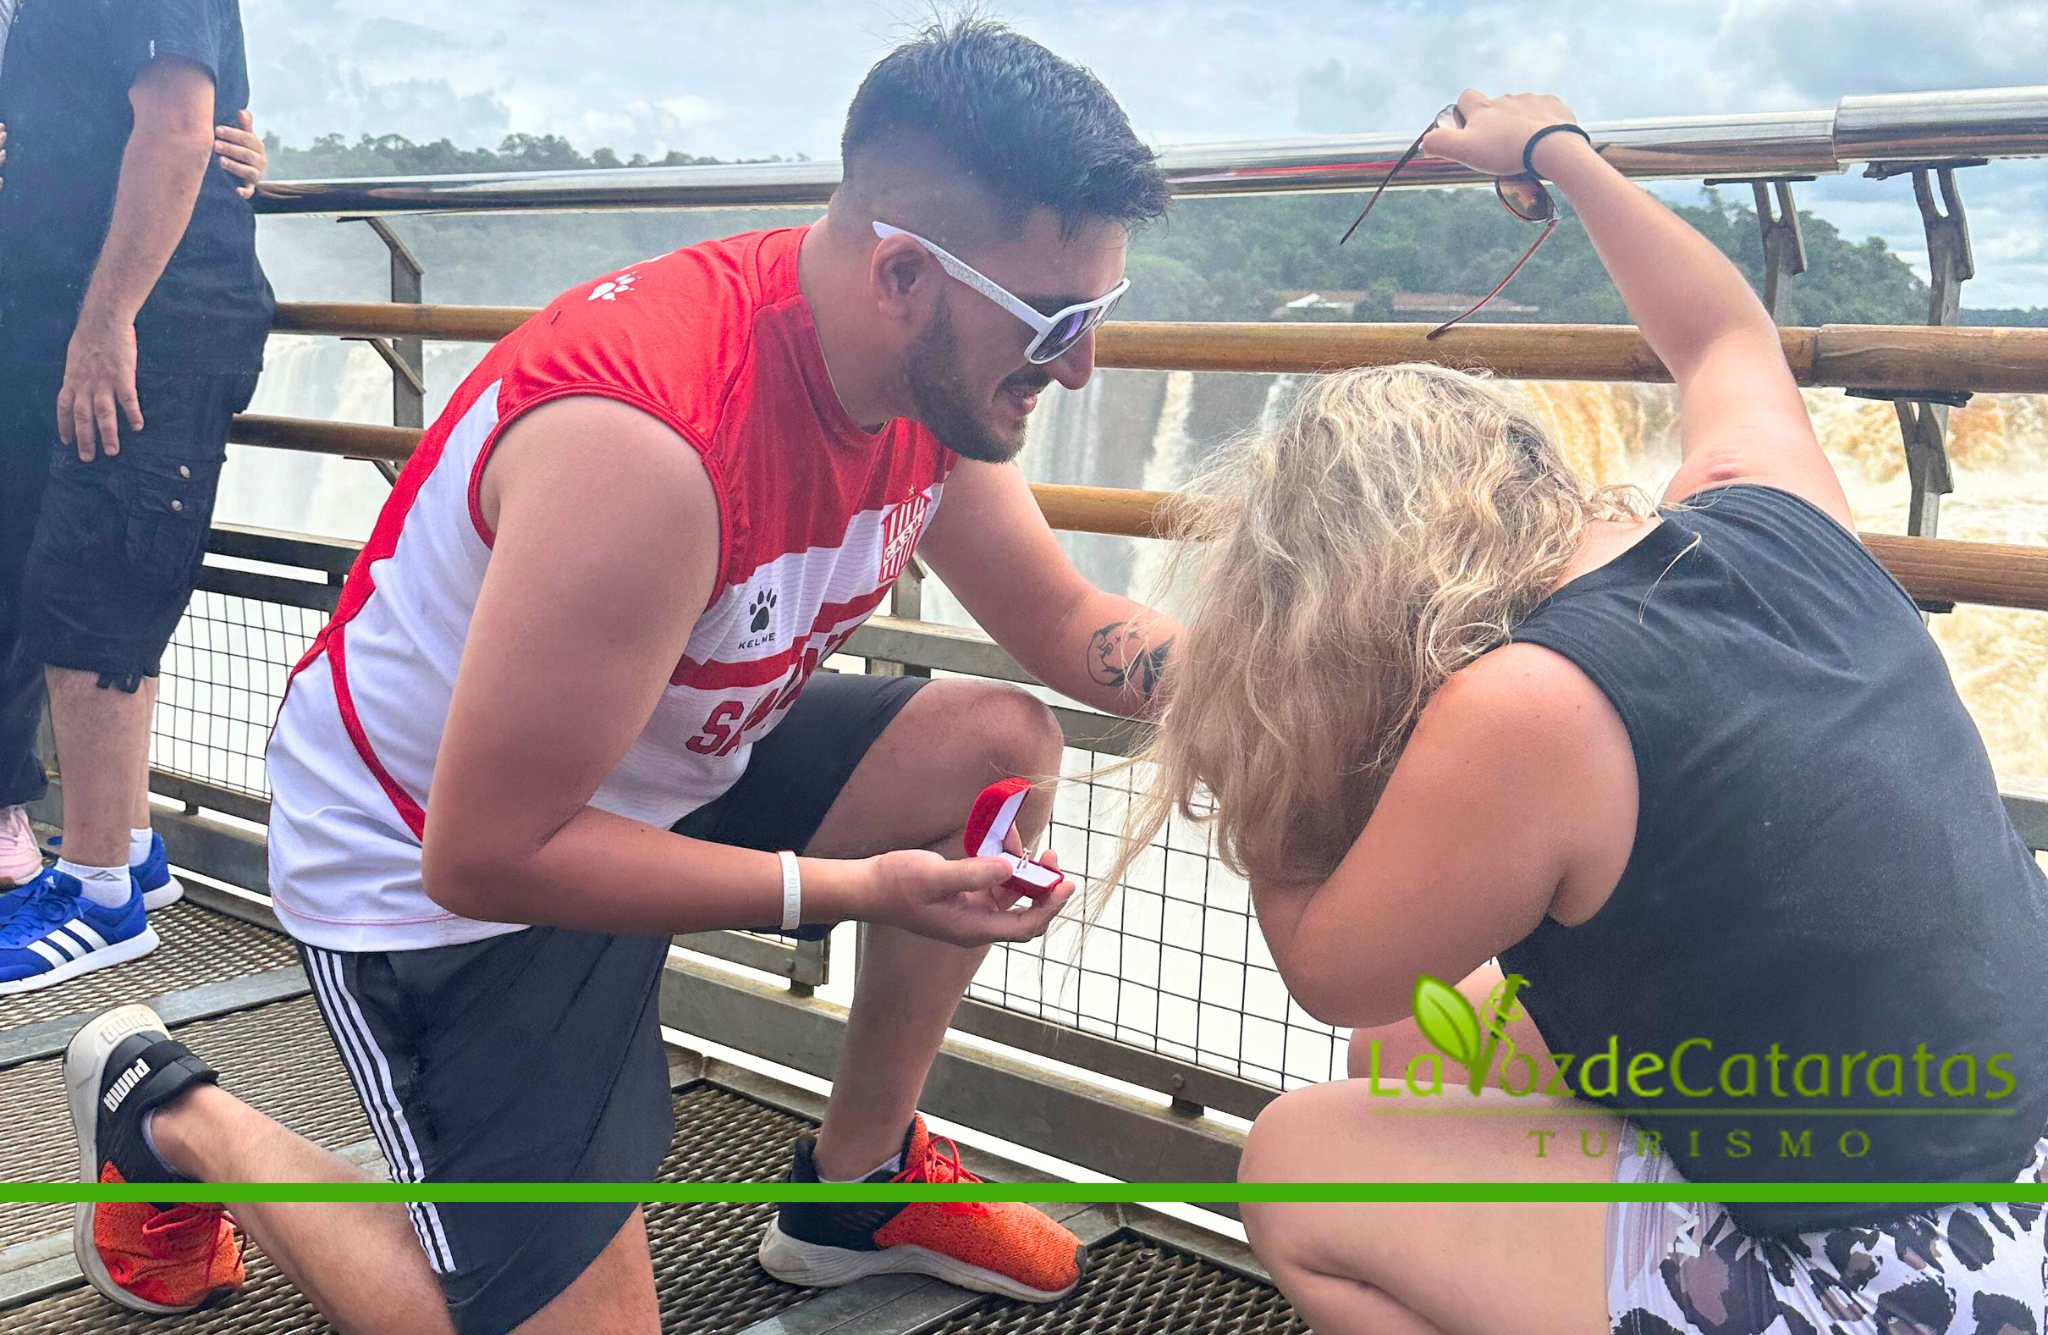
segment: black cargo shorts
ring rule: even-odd
[[[145,425],[138,433],[121,424],[118,453],[84,462],[56,433],[55,402],[61,379],[53,367],[48,373],[9,371],[5,391],[6,430],[16,450],[43,439],[49,470],[21,576],[20,654],[31,663],[99,673],[126,690],[158,672],[161,656],[185,609],[205,551],[231,418],[247,406],[256,386],[256,374],[139,371],[135,386]]]

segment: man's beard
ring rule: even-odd
[[[918,419],[943,445],[963,457],[989,463],[1009,463],[1023,447],[1026,436],[1021,422],[1012,436],[1001,433],[983,419],[968,392],[959,368],[959,349],[947,306],[941,301],[927,329],[909,347],[905,371]],[[1050,377],[1034,369],[1010,379],[1034,389],[1049,383]]]

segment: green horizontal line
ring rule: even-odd
[[[266,1202],[672,1202],[695,1203],[857,1202],[1064,1202],[1087,1203],[1318,1201],[1427,1202],[1815,1202],[1953,1203],[1960,1201],[2048,1201],[2048,1185],[2033,1183],[1684,1183],[1648,1185],[1601,1183],[1222,1183],[1213,1182],[964,1184],[960,1185],[733,1183],[354,1183],[118,1184],[0,1182],[0,1202]]]

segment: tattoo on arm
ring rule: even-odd
[[[1107,687],[1133,690],[1144,699],[1151,699],[1162,675],[1173,641],[1171,637],[1155,646],[1148,643],[1143,626],[1129,621],[1121,621],[1099,628],[1091,637],[1088,652],[1091,679]]]

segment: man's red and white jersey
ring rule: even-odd
[[[585,394],[620,400],[662,420],[699,452],[717,497],[721,547],[716,587],[647,726],[590,799],[594,807],[664,827],[723,793],[744,771],[753,744],[775,727],[816,667],[874,610],[915,549],[955,458],[924,428],[902,420],[869,434],[847,416],[833,389],[797,275],[801,228],[707,242],[632,266],[566,293],[494,347],[457,391],[406,467],[345,584],[336,613],[294,672],[267,754],[273,801],[269,840],[270,880],[278,915],[301,941],[339,951],[404,949],[465,942],[517,928],[452,916],[424,895],[420,844],[439,742],[492,540],[480,510],[478,485],[494,440],[519,413],[554,398]]]

